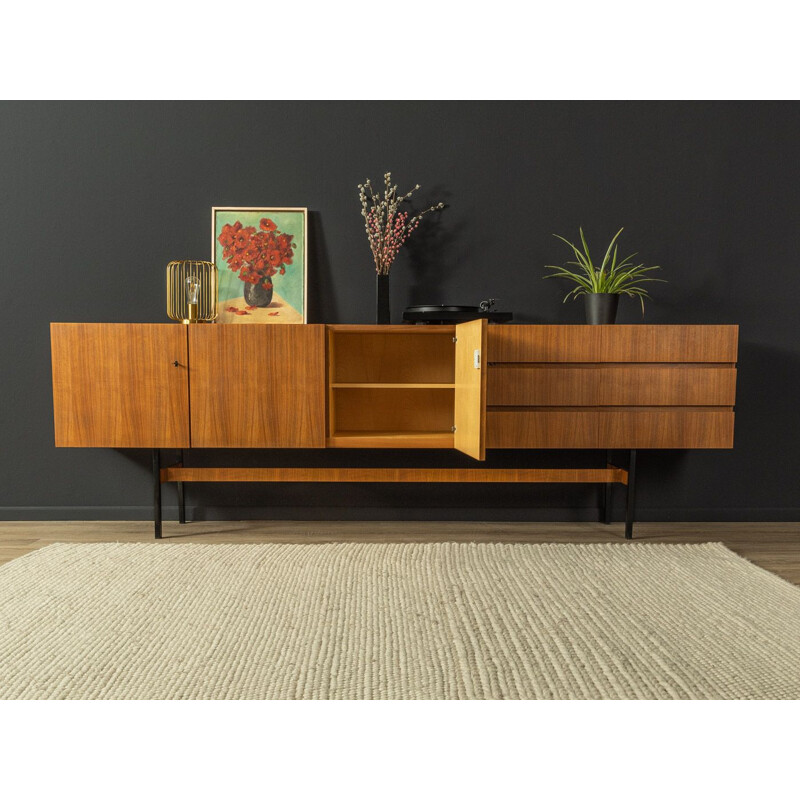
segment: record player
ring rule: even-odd
[[[491,311],[495,303],[494,299],[480,301],[479,306],[453,305],[419,305],[407,307],[403,314],[404,322],[416,324],[451,324],[480,319],[486,319],[491,323],[501,323],[510,321],[513,316],[512,312]]]

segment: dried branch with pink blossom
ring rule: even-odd
[[[431,211],[444,209],[445,203],[438,203],[410,217],[408,212],[398,210],[401,203],[408,201],[414,192],[420,188],[418,184],[405,195],[397,195],[397,185],[391,184],[391,172],[384,175],[384,197],[376,194],[369,179],[358,186],[366,232],[378,275],[388,275],[392,264],[402,245],[419,225],[423,216]]]

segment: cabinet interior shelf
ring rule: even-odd
[[[346,431],[338,430],[327,439],[327,446],[333,448],[352,448],[375,447],[402,448],[454,448],[454,436],[452,431],[411,431],[407,430],[397,431]]]

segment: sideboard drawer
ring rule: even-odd
[[[737,360],[738,338],[738,325],[604,325],[601,335],[601,361],[609,362],[720,363],[734,364]]]
[[[492,363],[510,363],[529,362],[536,363],[559,362],[585,363],[594,362],[687,363],[735,363],[737,358],[738,326],[730,325],[495,325],[488,328],[488,361]]]
[[[676,405],[699,406],[733,406],[735,402],[736,369],[732,367],[672,364],[649,365],[631,364],[597,365],[525,364],[490,365],[488,372],[487,405],[492,406],[653,406]]]
[[[573,408],[488,411],[487,416],[487,448],[543,448],[628,449],[633,448],[682,449],[729,448],[733,447],[734,412],[729,409],[705,408],[625,408],[587,409]]]
[[[571,411],[547,409],[516,410],[487,411],[486,430],[486,448],[530,449],[595,449],[600,447],[599,416],[597,411]]]
[[[600,360],[601,351],[600,326],[576,325],[493,325],[488,327],[487,351],[489,363],[548,362],[596,362]]]

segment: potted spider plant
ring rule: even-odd
[[[576,286],[564,297],[564,302],[584,295],[587,324],[613,324],[616,318],[619,296],[625,295],[639,299],[644,317],[644,299],[650,296],[642,283],[656,281],[665,282],[661,279],[650,277],[648,273],[661,268],[657,266],[648,267],[634,262],[635,253],[619,260],[617,241],[624,228],[620,229],[612,239],[601,262],[597,264],[592,260],[583,230],[579,228],[582,249],[558,234],[553,235],[568,245],[577,259],[560,266],[548,265],[544,267],[555,271],[544,278],[559,277],[574,282]]]

